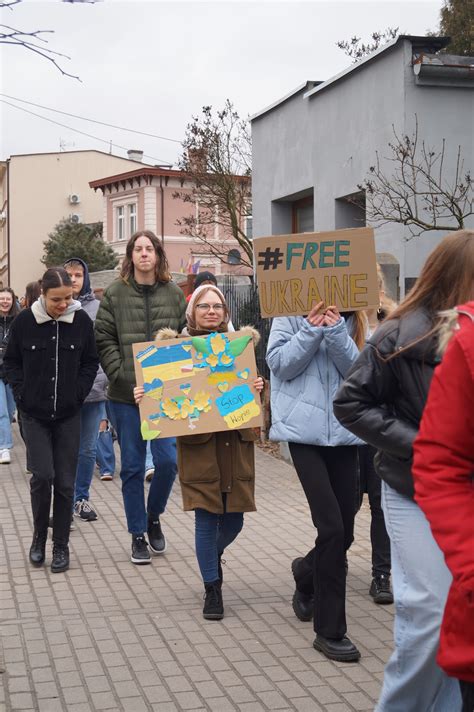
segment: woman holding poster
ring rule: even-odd
[[[293,605],[297,617],[305,621],[314,617],[315,638],[313,646],[328,658],[343,662],[355,662],[361,657],[358,649],[346,635],[345,595],[346,591],[346,553],[352,543],[357,491],[357,446],[363,443],[342,427],[333,415],[333,399],[339,386],[358,355],[366,336],[366,316],[359,312],[341,315],[335,306],[323,307],[323,302],[318,302],[306,317],[278,317],[273,320],[267,351],[267,360],[271,373],[271,400],[272,416],[271,439],[288,442],[294,465],[308,501],[314,526],[318,532],[315,545],[304,557],[293,560],[292,568],[296,583]]]
[[[414,500],[413,465],[413,444],[417,435],[435,367],[439,361],[438,339],[443,320],[440,313],[474,297],[474,230],[455,231],[443,239],[428,257],[413,288],[393,313],[389,315],[368,342],[335,399],[335,413],[345,427],[377,449],[375,467],[382,480],[382,504],[391,545],[392,575],[395,606],[394,636],[395,649],[385,668],[382,692],[376,710],[380,712],[403,710],[407,712],[460,710],[460,694],[456,681],[449,678],[436,663],[441,620],[451,580],[451,575],[423,513]]]
[[[255,511],[254,487],[255,483],[254,442],[257,436],[253,428],[243,428],[234,430],[177,437],[178,468],[184,511],[195,511],[195,542],[197,559],[205,587],[203,617],[212,620],[221,620],[224,615],[222,592],[223,579],[221,562],[224,551],[237,537],[243,526],[244,512]],[[223,294],[216,286],[206,284],[199,287],[193,292],[186,311],[187,326],[182,335],[197,336],[223,333],[229,330],[229,310]],[[176,338],[178,333],[170,329],[161,329],[156,336],[156,340]],[[144,388],[136,386],[134,390],[136,404],[140,402],[144,394]],[[258,393],[264,388],[263,378],[258,377],[252,385]],[[250,330],[255,345],[259,339],[259,335],[252,327],[244,327],[242,331]]]

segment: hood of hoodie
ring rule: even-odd
[[[81,264],[83,268],[84,274],[84,279],[82,288],[77,298],[80,303],[93,300],[96,298],[92,290],[89,272],[87,263],[80,258],[76,257],[72,257],[66,261],[63,266],[65,268],[72,262],[76,262]]]
[[[50,321],[54,321],[55,319],[48,314],[45,307],[44,297],[40,296],[38,300],[32,304],[31,310],[35,319],[38,324],[42,324]],[[62,315],[56,319],[61,322],[72,323],[74,319],[74,313],[82,308],[81,303],[74,299]]]

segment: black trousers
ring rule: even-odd
[[[52,494],[54,489],[53,512],[53,541],[57,543],[68,544],[73,506],[74,489],[80,438],[80,413],[78,412],[73,416],[49,422],[33,418],[22,412],[21,419],[27,450],[28,467],[32,473],[30,484],[31,501],[35,533],[46,534],[48,527]]]
[[[295,468],[305,493],[310,509],[313,523],[317,530],[317,535],[314,548],[308,552],[295,572],[298,590],[304,593],[314,593],[314,631],[327,638],[341,639],[347,631],[345,609],[346,585],[345,555],[353,540],[354,521],[356,506],[357,482],[357,446],[324,447],[292,443],[288,443]]]
[[[371,445],[358,446],[359,466],[359,484],[360,490],[359,509],[362,503],[364,493],[367,491],[371,513],[371,523],[370,532],[372,552],[372,576],[390,575],[391,567],[390,541],[386,530],[383,511],[381,505],[381,480],[374,469],[374,457],[377,451]]]
[[[474,712],[474,683],[460,680],[459,682],[460,686],[463,705],[462,708],[462,712]]]

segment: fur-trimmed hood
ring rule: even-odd
[[[463,315],[467,317],[474,323],[474,300],[450,310],[447,310],[441,313],[443,320],[439,330],[438,349],[440,355],[443,355],[454,333],[461,328],[459,321],[459,317]]]
[[[185,326],[181,334],[174,330],[170,328],[163,328],[158,331],[155,337],[156,341],[166,340],[180,337],[181,336],[185,336],[189,335]],[[253,341],[254,347],[256,347],[260,340],[260,334],[253,326],[247,325],[242,327],[239,331],[251,336]],[[223,332],[226,333],[236,333],[234,332]]]

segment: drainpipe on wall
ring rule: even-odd
[[[162,246],[164,249],[164,191],[162,183],[162,177],[160,174],[160,205],[161,211],[160,209],[161,234]]]

